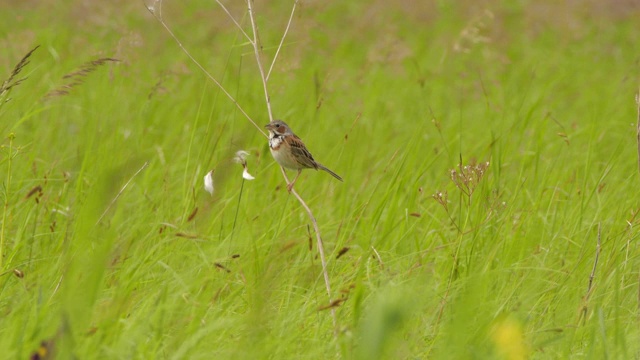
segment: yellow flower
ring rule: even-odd
[[[522,360],[528,358],[528,347],[525,341],[521,324],[516,320],[511,317],[505,317],[496,321],[491,330],[491,337],[498,353],[502,359],[513,360]]]

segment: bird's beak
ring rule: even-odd
[[[268,125],[267,123],[264,127],[268,130],[272,130],[272,125],[270,122]]]

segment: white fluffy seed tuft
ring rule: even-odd
[[[213,175],[213,170],[210,170],[204,177],[204,189],[211,194],[212,196],[214,192]]]

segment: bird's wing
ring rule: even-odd
[[[318,169],[318,166],[313,157],[304,144],[301,139],[294,135],[291,138],[291,142],[290,142],[292,154],[293,154],[297,162],[300,163],[303,167]]]

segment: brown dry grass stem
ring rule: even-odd
[[[597,266],[600,252],[601,248],[601,226],[599,223],[598,228],[597,242],[596,249],[596,253],[592,270],[591,274],[590,274],[587,292],[588,295],[591,291],[592,287],[594,278],[595,278],[595,273]]]
[[[260,49],[259,45],[257,25],[254,18],[254,11],[252,5],[254,0],[247,0],[248,10],[253,32],[253,40],[251,41],[256,59],[256,61],[262,81],[266,104],[270,122],[274,120],[273,117],[271,107],[270,98],[267,86],[267,80],[262,64],[260,53]]]
[[[298,0],[296,0],[293,5],[292,8],[291,13],[284,32],[273,59],[269,69],[266,76],[265,81],[269,82],[268,81],[279,54],[289,30],[292,22],[293,16],[295,12],[297,4],[298,4]]]
[[[58,96],[68,95],[73,88],[82,84],[87,76],[93,72],[99,67],[110,62],[119,62],[120,60],[112,58],[102,58],[90,61],[83,64],[76,70],[63,76],[63,79],[66,83],[48,92],[44,97],[46,99]]]
[[[249,42],[253,41],[251,37],[246,33],[242,27],[231,14],[225,6],[218,0],[216,0],[217,4],[221,7],[236,26],[239,30]]]
[[[601,224],[598,224],[598,228],[596,249],[594,261],[591,273],[590,272],[587,291],[583,299],[583,303],[579,319],[579,323],[581,319],[584,325],[587,319],[588,311],[588,302],[593,290],[593,283],[599,259],[601,248]]]
[[[322,268],[323,276],[325,284],[329,299],[329,304],[332,300],[330,281],[327,268],[326,256],[325,255],[323,243],[317,222],[311,210],[308,206],[296,191],[292,187],[291,192],[296,198],[307,212],[310,219],[313,225],[316,236],[318,250],[320,257]],[[334,328],[336,330],[337,320],[334,308],[331,308],[332,317],[333,321]],[[283,175],[288,185],[290,183],[289,179],[284,168],[280,167]]]

